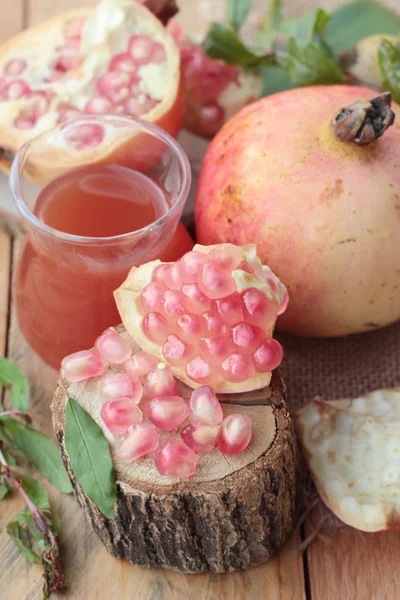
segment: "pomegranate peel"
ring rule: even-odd
[[[282,357],[280,345],[275,339],[270,348],[277,313],[283,311],[287,303],[287,293],[285,287],[268,267],[263,266],[257,255],[255,246],[251,245],[240,247],[226,244],[207,247],[199,245],[177,262],[166,265],[157,260],[132,268],[126,280],[114,293],[120,316],[129,334],[142,349],[168,365],[175,377],[194,388],[210,384],[217,393],[241,392],[259,389],[269,385],[272,369],[277,367]],[[182,292],[188,286],[201,286],[201,294],[208,294],[208,303],[204,303],[205,312],[199,315],[198,304],[191,315],[192,299]],[[243,304],[251,290],[256,298],[252,303],[251,324],[245,323],[246,310],[240,311],[234,294],[239,294]],[[224,304],[220,301],[233,295],[235,299],[227,303],[235,306],[238,323],[224,315]],[[202,254],[206,256],[206,263],[197,256]],[[192,282],[196,273],[197,282]],[[237,268],[227,268],[229,264]],[[167,285],[173,285],[173,291]],[[223,249],[225,253],[218,254]]]
[[[321,498],[337,517],[347,524],[363,531],[374,531],[400,529],[400,388],[378,390],[353,400],[345,399],[334,401],[325,401],[318,397],[295,414],[295,421],[306,460]]]

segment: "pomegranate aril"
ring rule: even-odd
[[[64,34],[65,38],[70,39],[79,39],[81,35],[85,20],[84,17],[80,19],[75,19],[70,21],[65,24],[64,29]]]
[[[166,319],[159,313],[155,312],[151,312],[146,315],[143,319],[142,323],[142,327],[143,331],[148,338],[152,341],[157,344],[161,344],[164,342],[171,330],[171,328]]]
[[[275,323],[277,312],[273,302],[267,298],[265,294],[260,290],[256,288],[250,288],[242,293],[242,307],[245,320],[249,323],[261,327],[265,330],[269,330]]]
[[[128,51],[138,65],[142,65],[154,62],[151,57],[156,54],[157,50],[156,46],[162,46],[151,39],[149,35],[143,34],[136,35],[132,35],[129,40],[128,47]]]
[[[25,117],[18,117],[14,120],[13,124],[16,128],[24,130],[30,129],[35,126],[35,120]]]
[[[167,317],[176,321],[178,317],[185,313],[185,307],[183,303],[183,298],[181,293],[177,291],[173,290],[168,290],[164,292],[163,299],[163,312]]]
[[[81,56],[74,50],[65,46],[60,50],[60,54],[54,66],[54,70],[62,72],[66,72],[79,67],[82,61]]]
[[[198,426],[188,425],[181,431],[181,437],[185,444],[197,454],[201,454],[209,452],[213,450],[217,443],[220,429],[219,425],[212,426],[210,425],[202,425]]]
[[[264,337],[264,332],[259,328],[251,325],[245,322],[241,322],[234,326],[231,331],[232,339],[234,345],[240,348],[242,352],[250,353],[257,348],[260,343]]]
[[[181,277],[178,263],[172,263],[164,273],[164,281],[166,286],[172,290],[181,290],[183,285],[183,281]]]
[[[222,268],[230,270],[230,271],[238,268],[238,267],[242,261],[242,257],[241,253],[238,248],[233,245],[229,244],[221,244],[211,250],[208,256],[211,260],[219,264]]]
[[[215,370],[215,367],[208,362],[204,358],[197,356],[188,363],[186,367],[186,373],[189,378],[196,382],[201,383],[211,383],[212,381]]]
[[[139,351],[126,361],[122,364],[122,368],[127,372],[138,377],[139,381],[143,382],[146,376],[149,372],[157,367],[159,360],[158,362],[157,358],[143,351]]]
[[[257,371],[263,373],[271,371],[279,366],[283,357],[283,351],[282,347],[278,341],[272,338],[269,338],[264,340],[253,355],[253,362]]]
[[[144,393],[148,398],[152,399],[158,396],[177,396],[178,392],[172,372],[169,368],[162,364],[148,373],[145,379],[144,386]]]
[[[131,115],[140,116],[150,111],[158,102],[147,96],[144,96],[142,101],[134,97],[129,98],[125,103],[123,113]]]
[[[277,312],[277,316],[281,315],[282,314],[286,311],[289,301],[289,295],[287,291],[286,291],[284,295],[283,299]]]
[[[6,100],[16,100],[23,97],[27,96],[30,92],[30,87],[22,80],[15,80],[8,84],[8,86],[1,92],[0,98]]]
[[[137,66],[132,57],[128,52],[124,52],[126,53],[121,53],[115,54],[110,63],[109,70],[112,71],[121,71],[133,74],[137,72]]]
[[[169,335],[163,346],[162,352],[164,357],[166,361],[174,365],[180,366],[185,365],[188,361],[190,357],[190,347],[183,343],[178,337],[174,335]]]
[[[151,423],[140,423],[137,425],[130,427],[127,434],[116,440],[115,445],[117,457],[126,462],[131,462],[152,453],[158,448],[159,442],[157,430]]]
[[[222,371],[225,379],[232,382],[242,382],[254,376],[255,370],[251,359],[248,357],[238,353],[234,353],[222,362]]]
[[[71,105],[67,104],[61,104],[57,106],[58,118],[58,122],[62,122],[66,120],[78,117],[81,113],[77,108]]]
[[[103,126],[95,123],[76,126],[72,125],[65,133],[65,138],[78,149],[87,149],[99,145],[103,141],[105,133]]]
[[[101,407],[100,415],[110,432],[114,434],[121,434],[126,433],[130,426],[138,424],[142,421],[143,416],[141,411],[131,398],[123,397],[107,401]]]
[[[192,425],[218,425],[223,420],[223,413],[222,408],[217,398],[213,389],[209,386],[203,386],[193,391],[190,398],[189,404],[190,410],[189,417]]]
[[[239,293],[236,292],[226,297],[215,301],[219,315],[223,318],[226,323],[230,324],[236,324],[244,319],[242,307],[241,302],[241,297]]]
[[[9,76],[17,76],[21,74],[27,67],[27,63],[25,60],[21,59],[11,59],[5,64],[4,69],[5,74]]]
[[[198,465],[198,457],[181,439],[175,439],[167,441],[158,448],[154,455],[154,460],[156,468],[161,475],[165,475],[174,476],[180,478],[187,478],[192,476],[196,473]]]
[[[245,414],[231,414],[224,419],[221,424],[218,442],[218,448],[220,452],[226,455],[232,455],[239,454],[247,448],[251,440],[252,434],[252,423],[250,417]]]
[[[203,330],[205,337],[226,336],[228,332],[228,328],[224,320],[217,314],[211,312],[207,312],[202,315],[203,319]]]
[[[202,106],[199,112],[199,119],[203,127],[206,129],[210,127],[215,128],[219,128],[223,123],[225,119],[225,111],[220,105],[216,104],[210,104]]]
[[[131,75],[128,73],[120,71],[110,71],[97,79],[97,86],[101,95],[105,96],[114,103],[121,103],[129,97],[129,87],[131,80]]]
[[[186,306],[187,310],[191,313],[198,314],[202,314],[207,311],[211,308],[211,300],[202,293],[196,283],[187,284],[182,287],[183,301]]]
[[[231,274],[228,270],[222,268],[216,264],[209,262],[200,269],[198,277],[198,285],[201,292],[211,299],[219,299],[229,295],[236,291],[236,286]]]
[[[161,284],[157,282],[152,282],[144,287],[140,294],[140,304],[141,308],[144,313],[151,312],[158,312],[162,309],[164,294],[166,288]]]
[[[229,339],[221,337],[213,337],[209,338],[201,338],[200,343],[200,347],[203,351],[208,362],[215,364],[221,364],[222,361],[234,352],[234,348],[232,344]]]
[[[208,262],[207,255],[199,252],[194,251],[190,251],[185,254],[179,261],[179,271],[182,279],[184,283],[192,283],[196,282],[199,274],[200,268]]]
[[[201,335],[202,329],[202,319],[198,315],[186,314],[182,314],[178,319],[177,324],[183,340],[190,343],[197,343]]]
[[[132,350],[130,344],[124,340],[121,336],[111,329],[108,330],[98,337],[95,343],[95,346],[104,362],[112,364],[120,364],[126,361],[132,355]]]
[[[180,396],[159,396],[150,400],[145,407],[145,413],[148,419],[157,427],[163,431],[172,431],[178,428],[188,416],[188,407],[185,401]]]
[[[100,394],[102,398],[106,399],[113,398],[128,397],[136,404],[140,403],[143,393],[143,387],[138,378],[130,373],[106,373],[101,379],[99,384]]]
[[[3,76],[0,76],[0,96],[4,89],[5,90],[8,85],[9,81],[8,81],[7,77]]]
[[[104,97],[100,96],[95,96],[88,101],[85,107],[85,112],[92,114],[104,114],[112,112],[114,106],[110,100]]]
[[[154,269],[152,275],[152,281],[156,281],[158,282],[165,283],[165,278],[166,274],[169,269],[169,268],[172,263],[164,263],[157,265]]]
[[[97,351],[92,349],[93,350],[85,350],[74,353],[66,357],[62,360],[60,372],[62,377],[65,377],[68,381],[73,382],[82,381],[86,379],[96,377],[103,374],[105,368],[100,356]]]

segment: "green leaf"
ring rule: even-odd
[[[354,47],[358,41],[370,35],[382,33],[391,34],[398,34],[400,30],[400,16],[377,2],[370,0],[358,0],[345,5],[333,13],[327,27],[325,37],[326,41],[333,50],[337,53]]]
[[[36,480],[32,478],[25,476],[18,477],[21,481],[22,486],[32,502],[36,505],[37,508],[46,510],[50,510],[50,506],[49,497],[47,492],[43,486]]]
[[[317,9],[308,12],[298,18],[289,20],[283,23],[281,29],[285,33],[291,38],[295,38],[297,42],[306,41],[310,41],[315,37],[313,36],[323,37],[327,25],[331,17],[323,9]]]
[[[29,405],[29,383],[25,374],[11,361],[4,357],[0,357],[0,383],[6,387],[11,387],[11,402],[16,409],[26,412]]]
[[[246,19],[249,12],[252,0],[228,0],[227,5],[227,12],[228,22],[232,27],[235,31],[239,31]]]
[[[238,65],[247,68],[259,68],[266,65],[276,64],[275,56],[271,54],[260,56],[249,50],[241,41],[233,30],[224,25],[216,23],[212,23],[206,37],[203,42],[203,47],[205,51],[210,57],[224,60],[227,64]]]
[[[378,54],[380,69],[382,77],[382,83],[383,89],[388,90],[392,92],[393,98],[396,102],[400,102],[400,48],[395,46],[394,44],[387,40],[383,40],[379,48]]]
[[[2,451],[5,458],[9,466],[14,466],[18,463],[17,462],[14,456],[9,452],[3,448],[2,447]]]
[[[40,563],[41,561],[39,555],[34,552],[32,548],[32,542],[30,537],[28,533],[20,524],[17,520],[12,520],[7,526],[7,532],[10,537],[21,551],[27,560],[32,563]]]
[[[72,469],[86,495],[92,500],[103,514],[110,519],[114,519],[114,505],[116,501],[116,488],[115,477],[112,460],[108,443],[101,429],[88,413],[73,399],[69,398],[67,402],[66,414],[65,440]]]
[[[280,67],[276,66],[277,67],[269,67],[262,69],[263,88],[261,96],[265,96],[290,89],[294,87],[293,83],[290,80],[288,74],[286,70]]]
[[[64,493],[72,493],[72,488],[60,457],[58,449],[53,439],[34,429],[28,425],[12,418],[6,418],[3,422],[13,439],[13,442],[17,450],[23,454],[35,465],[48,481]]]
[[[7,495],[10,490],[10,487],[6,480],[5,482],[0,483],[0,500],[4,499]]]
[[[263,35],[271,36],[275,33],[279,31],[282,21],[281,4],[281,0],[271,0],[262,23],[261,31]]]
[[[304,86],[316,84],[339,83],[343,82],[344,78],[341,70],[324,45],[315,41],[306,43],[297,43],[292,37],[289,42],[288,56],[283,59],[280,63],[283,67],[287,69],[289,78],[295,86]]]

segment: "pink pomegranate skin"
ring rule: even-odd
[[[361,147],[337,140],[329,123],[340,108],[362,98],[372,99],[377,93],[367,88],[345,86],[315,86],[289,91],[266,97],[244,108],[225,125],[211,143],[203,164],[196,200],[196,227],[199,244],[230,242],[235,244],[256,243],[260,259],[269,265],[288,288],[290,301],[287,311],[278,319],[279,329],[306,336],[331,337],[372,330],[400,319],[400,107],[392,104],[397,120],[380,139],[368,146]]]

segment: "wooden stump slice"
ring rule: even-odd
[[[159,475],[150,456],[129,465],[118,459],[113,452],[114,437],[105,427],[100,416],[101,402],[98,393],[98,377],[75,384],[60,378],[52,403],[53,424],[65,467],[68,472],[78,500],[103,543],[113,556],[125,558],[138,565],[156,566],[192,573],[205,571],[226,572],[247,568],[265,562],[282,546],[293,526],[295,491],[295,445],[292,425],[285,403],[285,386],[279,374],[275,372],[268,388],[243,394],[219,396],[225,415],[235,412],[245,412],[251,417],[253,425],[253,438],[247,450],[236,456],[224,456],[217,449],[200,456],[198,473],[190,479],[179,479]],[[111,446],[117,481],[117,497],[116,516],[114,520],[107,519],[84,493],[71,468],[64,437],[66,400],[70,396],[79,402],[101,427]],[[122,325],[115,329],[130,342],[135,352],[139,349],[126,332]],[[184,384],[177,381],[181,396],[188,398],[192,390]],[[110,370],[117,373],[121,369],[113,365]],[[160,439],[172,436],[161,432]]]

